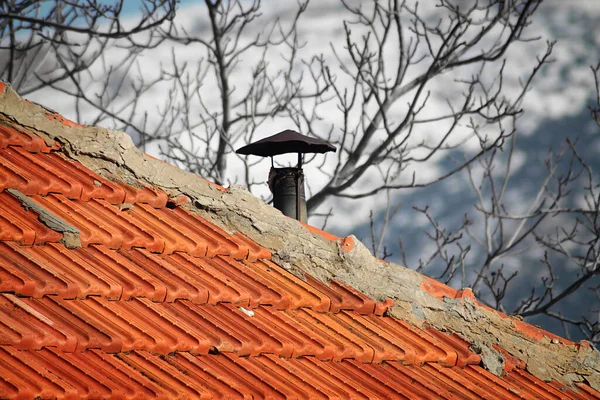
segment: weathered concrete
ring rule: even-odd
[[[193,200],[188,209],[199,214],[230,232],[241,232],[273,253],[275,262],[299,276],[308,273],[325,283],[334,278],[357,289],[376,300],[393,299],[395,304],[389,311],[390,315],[417,324],[457,332],[471,342],[474,349],[480,354],[487,369],[497,374],[502,372],[505,357],[493,347],[498,346],[525,363],[528,371],[542,380],[555,380],[568,385],[585,380],[595,389],[600,390],[600,353],[586,343],[571,345],[556,343],[547,338],[537,339],[517,329],[518,319],[505,316],[480,306],[467,297],[457,299],[439,298],[421,288],[425,278],[414,271],[394,264],[379,262],[355,237],[350,239],[354,246],[331,241],[310,232],[298,222],[287,217],[241,188],[234,187],[225,191],[203,179],[145,155],[134,146],[129,136],[124,133],[96,127],[71,127],[47,118],[43,108],[23,101],[8,87],[0,98],[0,113],[45,139],[50,146],[57,140],[67,154],[101,175],[131,183],[136,179],[164,190],[173,197],[183,194]]]
[[[38,214],[38,220],[50,229],[62,233],[63,237],[60,241],[64,246],[71,249],[81,247],[80,232],[78,229],[57,216],[53,214],[19,191],[15,189],[7,189],[8,192],[19,200],[25,210],[31,210]]]

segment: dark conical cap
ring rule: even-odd
[[[290,153],[324,153],[332,151],[335,152],[336,148],[331,144],[323,140],[306,136],[292,130],[286,130],[271,136],[260,140],[237,149],[236,153],[241,154],[250,154],[264,157]]]

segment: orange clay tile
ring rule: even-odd
[[[38,245],[48,242],[56,242],[62,239],[62,234],[48,228],[38,221],[38,214],[31,210],[25,210],[20,201],[5,191],[0,193],[0,241],[13,241],[25,246],[34,244]]]
[[[183,253],[176,253],[172,255],[160,257],[166,262],[162,265],[170,271],[172,275],[187,277],[188,283],[207,291],[207,302],[211,304],[217,304],[224,301],[239,304],[248,305],[250,294],[245,288],[236,282],[229,279],[219,271],[209,259],[192,257]],[[161,272],[157,270],[152,272],[158,276]]]
[[[475,391],[482,396],[489,395],[489,386],[494,386],[496,389],[493,395],[498,399],[515,398],[542,398],[557,399],[564,398],[562,394],[549,385],[545,385],[539,380],[527,373],[528,378],[524,379],[515,372],[508,373],[506,377],[498,377],[486,371],[482,368],[478,366],[470,366],[466,367],[459,377],[458,371],[451,369],[442,369],[432,363],[432,367],[442,374],[452,379],[462,382],[468,387]],[[542,386],[541,390],[537,390],[533,385],[538,385]]]
[[[584,383],[575,383],[575,390],[571,390],[555,382],[552,382],[549,384],[558,389],[563,393],[567,392],[566,393],[573,398],[591,400],[600,398],[600,393]],[[577,390],[577,395],[576,396],[572,394]]]
[[[570,345],[574,345],[575,343],[530,324],[523,321],[518,320],[514,319],[513,322],[516,330],[534,339],[539,340],[546,338],[549,339],[554,340],[562,344]]]
[[[135,370],[143,370],[148,378],[166,390],[166,394],[171,398],[181,397],[184,398],[207,398],[206,395],[215,391],[206,388],[214,388],[216,379],[210,379],[206,373],[202,373],[200,368],[190,368],[190,365],[181,366],[171,360],[172,356],[167,356],[163,359],[158,359],[145,352],[134,352],[130,354],[123,354],[120,359]],[[186,377],[190,374],[189,370],[193,371],[192,373],[200,374],[201,378],[193,381]],[[244,395],[243,392],[237,392],[240,397]],[[213,363],[213,367],[217,367],[218,363]]]
[[[394,301],[390,298],[387,298],[383,301],[379,301],[375,303],[375,305],[374,314],[380,316],[385,314],[388,310],[390,308],[394,305]]]
[[[13,295],[8,294],[4,294],[0,296],[0,345],[9,345],[21,350],[40,349],[45,346],[48,347],[59,347],[64,351],[74,351],[78,342],[75,337],[71,337],[53,327],[54,323],[44,315],[39,313],[36,309],[31,308],[26,302]]]
[[[42,152],[47,153],[58,148],[58,143],[51,147],[47,146],[43,139],[40,137],[27,134],[18,131],[11,127],[8,127],[2,123],[0,123],[0,149],[6,149],[8,146],[21,147],[30,152],[35,153]]]
[[[391,299],[381,302],[377,302],[353,288],[335,280],[333,280],[327,285],[307,274],[306,280],[313,287],[317,288],[321,291],[329,296],[331,300],[331,306],[330,311],[336,313],[342,310],[349,309],[354,310],[362,314],[373,314],[382,315],[387,309],[393,305],[393,301]]]
[[[422,342],[437,350],[428,354],[425,359],[417,359],[410,351],[411,341],[402,337],[410,335],[410,328],[397,324],[395,333],[378,329],[378,319],[392,319],[388,317],[374,317],[370,319],[355,313],[323,314],[302,310],[291,312],[278,311],[267,306],[252,310],[251,316],[237,305],[198,305],[184,301],[172,303],[156,303],[143,299],[120,302],[109,301],[99,297],[90,297],[85,300],[58,300],[45,297],[39,300],[17,298],[13,295],[6,295],[0,304],[13,311],[7,312],[0,327],[1,345],[11,345],[23,349],[40,349],[44,347],[60,347],[64,352],[83,351],[92,347],[111,352],[143,350],[165,354],[178,351],[206,354],[213,348],[221,352],[234,352],[240,356],[272,353],[282,357],[297,357],[311,355],[324,360],[355,359],[362,362],[381,362],[387,360],[399,360],[406,364],[428,361],[453,365],[457,358],[455,349],[420,331]],[[281,331],[270,332],[274,326],[281,327]],[[472,362],[480,361],[477,357]]]
[[[48,196],[37,196],[33,197],[36,203],[48,211],[80,230],[81,245],[86,247],[92,244],[101,244],[111,248],[129,248],[136,246],[147,248],[156,251],[163,251],[165,244],[157,232],[148,233],[149,230],[144,229],[135,224],[130,222],[118,208],[101,200],[93,200],[86,202],[78,200],[71,200],[61,195],[50,195]]]
[[[191,200],[188,196],[184,195],[178,195],[180,196],[173,197],[169,197],[167,203],[167,207],[171,209],[189,204]]]
[[[231,240],[235,242],[239,247],[243,248],[248,247],[248,254],[244,258],[251,262],[255,262],[259,260],[270,260],[272,255],[271,255],[270,251],[254,242],[240,233],[239,232],[229,237]]]
[[[52,295],[68,298],[81,298],[93,295],[104,296],[111,300],[147,297],[156,301],[184,299],[199,303],[209,302],[215,304],[222,301],[242,304],[271,304],[279,308],[311,307],[320,311],[329,311],[331,301],[328,297],[294,276],[280,270],[274,264],[262,262],[246,264],[227,257],[216,259],[190,257],[180,253],[158,256],[145,250],[138,249],[115,252],[103,246],[95,246],[71,250],[59,245],[38,246],[27,249],[8,242],[0,245],[0,289],[25,296],[40,297],[44,295]],[[268,296],[262,294],[263,289],[272,294]],[[255,298],[250,300],[251,292],[255,292]]]
[[[73,198],[85,201],[93,199],[100,199],[105,200],[112,204],[120,204],[124,202],[125,198],[125,192],[120,185],[105,178],[82,166],[79,162],[71,160],[61,154],[54,153],[50,153],[48,157],[38,157],[40,162],[51,176],[66,176],[71,181],[77,182],[82,188],[81,195]],[[72,198],[63,192],[56,192],[68,198]],[[43,195],[48,193],[39,193]]]
[[[45,194],[52,193],[60,193],[70,198],[80,198],[83,189],[81,184],[77,179],[73,179],[72,175],[66,173],[64,168],[60,169],[56,167],[57,162],[55,154],[33,154],[21,148],[15,147],[10,147],[0,151],[0,171],[3,178],[0,182],[0,188],[13,188],[18,190],[27,195]]]
[[[284,294],[289,300],[290,304],[288,308],[295,309],[302,307],[310,308],[321,312],[330,311],[332,299],[323,292],[317,288],[301,280],[292,274],[287,272],[277,265],[267,260],[263,260],[252,264],[245,262],[245,267],[242,272],[255,277],[254,279],[268,284],[270,288],[279,287],[279,292]]]
[[[351,236],[346,236],[348,237],[341,238],[340,241],[340,248],[345,252],[349,252],[353,249],[355,244],[354,240]]]
[[[521,370],[515,370],[507,374],[508,375],[502,380],[517,387],[521,395],[526,395],[529,397],[536,397],[540,398],[553,396],[552,397],[559,399],[563,396],[561,391],[549,385],[544,385],[543,382],[529,374],[525,373]]]
[[[334,348],[320,338],[312,331],[307,329],[286,314],[269,307],[262,307],[252,310],[253,316],[251,321],[264,331],[269,332],[281,343],[281,356],[286,357],[296,358],[307,355],[316,356],[321,359],[329,360],[334,357]],[[277,330],[273,331],[272,326],[277,326]]]
[[[318,398],[322,398],[325,393],[308,385],[301,377],[290,374],[287,371],[278,361],[282,359],[266,356],[268,357],[261,357],[262,364],[254,362],[250,359],[232,359],[226,361],[234,361],[220,363],[223,369],[227,368],[232,372],[244,377],[243,384],[245,384],[244,393],[251,394],[257,397],[261,397],[268,392],[273,397],[296,398],[303,399]],[[280,384],[280,376],[285,376],[290,377],[285,386]],[[263,377],[261,382],[257,380],[258,376]]]
[[[260,304],[268,304],[273,305],[281,309],[288,308],[290,303],[288,297],[284,296],[285,290],[278,291],[276,285],[272,288],[268,283],[264,283],[259,280],[255,279],[249,274],[244,274],[240,267],[244,265],[230,258],[217,257],[213,259],[205,260],[206,264],[210,265],[214,268],[215,274],[223,274],[224,281],[236,282],[239,286],[244,288],[248,293],[249,297],[247,306],[251,308],[256,308]]]
[[[144,265],[144,270],[158,279],[166,289],[166,293],[164,301],[172,302],[178,299],[187,299],[195,303],[208,303],[209,290],[204,286],[202,281],[194,274],[178,268],[176,263],[171,262],[164,258],[143,249],[136,249],[129,251],[122,251],[118,253],[128,259],[132,265]]]
[[[41,193],[42,187],[50,183],[51,181],[47,179],[45,180],[38,177],[39,173],[38,171],[31,171],[32,169],[27,160],[22,167],[20,165],[16,165],[9,160],[10,155],[18,154],[16,148],[12,148],[1,151],[0,166],[0,184],[2,185],[2,189],[11,188],[19,190],[28,195]],[[58,180],[55,184],[59,184]]]
[[[147,297],[156,301],[164,301],[167,290],[165,283],[119,254],[106,248],[94,246],[84,249],[70,250],[61,245],[36,246],[29,248],[23,248],[12,243],[2,243],[0,247],[0,276],[6,277],[0,284],[0,290],[15,293],[21,296],[29,296],[37,298],[48,295],[64,298],[83,298],[89,295],[104,296],[112,300],[122,299],[127,300],[133,297]]]
[[[168,200],[168,195],[160,189],[148,187],[139,182],[137,182],[135,187],[123,184],[118,184],[125,192],[125,196],[124,203],[128,203],[132,204],[143,203],[155,208],[161,208],[166,207]]]
[[[421,289],[426,292],[438,298],[443,300],[445,297],[453,299],[456,298],[458,291],[431,278],[424,276],[421,285]]]
[[[139,183],[135,187],[111,181],[82,167],[79,163],[69,160],[57,153],[41,154],[33,154],[22,148],[12,146],[0,151],[0,190],[7,188],[14,188],[27,195],[47,195],[53,193],[60,194],[70,199],[80,199],[86,201],[93,199],[103,199],[113,204],[130,203],[130,204],[145,203],[155,208],[161,208],[166,206],[168,197],[164,191],[157,189],[152,189]]]
[[[422,364],[429,361],[437,360],[441,362],[445,365],[453,365],[457,363],[465,364],[466,362],[457,360],[461,353],[460,351],[455,351],[444,343],[426,334],[421,330],[403,321],[392,318],[383,318],[371,316],[366,316],[366,319],[377,325],[378,329],[390,335],[395,335],[400,330],[403,332],[402,337],[402,342],[406,343],[404,347],[407,354],[408,363]]]
[[[478,367],[444,368],[429,363],[423,366],[404,366],[396,362],[387,362],[383,364],[363,364],[353,360],[338,362],[323,362],[310,357],[287,360],[271,355],[243,358],[228,354],[199,356],[188,353],[178,353],[161,356],[142,351],[110,355],[96,350],[79,353],[61,353],[53,349],[23,352],[9,347],[0,347],[0,389],[9,394],[20,394],[22,398],[66,396],[69,392],[74,398],[88,392],[89,397],[128,396],[167,398],[186,396],[197,398],[212,398],[219,395],[231,398],[300,398],[311,399],[344,398],[471,399],[514,399],[527,398],[550,399],[580,399],[585,392],[568,389],[562,391],[535,379],[510,373],[506,379],[477,376],[487,373]]]
[[[73,256],[76,252],[68,251],[63,247],[50,244],[43,246],[34,246],[28,251],[12,243],[2,243],[0,247],[0,273],[5,277],[0,284],[0,289],[23,296],[39,298],[46,294],[57,295],[66,298],[84,297],[101,293],[108,298],[116,299],[121,297],[122,288],[108,279],[101,279],[83,266]]]
[[[127,212],[133,223],[139,226],[147,226],[165,238],[165,253],[169,254],[175,251],[181,251],[196,256],[206,256],[213,257],[217,255],[231,255],[242,259],[248,251],[230,240],[226,235],[220,235],[216,232],[213,233],[209,227],[197,224],[190,218],[182,217],[183,210],[179,209],[172,210],[168,209],[156,210],[148,206],[142,205]]]
[[[374,313],[375,302],[371,299],[359,292],[332,281],[329,286],[324,284],[318,280],[309,275],[306,276],[307,283],[325,293],[331,300],[330,312],[338,312],[346,307],[357,310],[359,312],[366,314]]]
[[[174,220],[181,221],[186,221],[185,226],[203,235],[207,241],[213,240],[211,248],[217,248],[220,246],[226,246],[225,255],[230,255],[235,258],[240,259],[247,258],[251,261],[255,261],[262,258],[270,259],[271,255],[270,252],[242,235],[238,233],[234,235],[230,235],[222,229],[206,220],[195,213],[187,211],[180,208],[173,210]],[[219,250],[209,250],[207,255],[211,256],[216,255],[223,255]]]
[[[48,114],[47,113],[46,118],[53,120],[59,121],[62,124],[69,127],[84,127],[84,126],[65,118],[61,115],[57,113],[51,113],[53,114]]]
[[[384,369],[373,364],[365,366],[349,361],[337,367],[343,369],[361,370],[368,374],[377,385],[387,387],[395,392],[393,397],[412,399],[422,399],[447,398],[444,394],[444,388],[437,385],[430,379],[421,379],[417,376],[411,375],[411,369],[421,371],[422,367],[416,368],[409,368],[398,363],[394,362],[384,364]],[[363,379],[368,379],[364,376]]]
[[[456,366],[463,367],[466,365],[474,365],[479,364],[481,360],[479,355],[476,354],[470,350],[470,343],[464,340],[456,334],[453,334],[449,332],[441,332],[433,328],[424,329],[426,333],[445,345],[452,348],[457,354],[457,359]]]
[[[144,204],[137,204],[130,208],[122,209],[103,200],[80,201],[53,194],[48,196],[35,196],[34,200],[42,207],[81,230],[81,242],[84,247],[94,244],[100,244],[115,249],[123,248],[128,249],[136,247],[144,248],[154,252],[172,253],[176,251],[181,251],[197,256],[231,255],[238,258],[243,258],[249,253],[246,246],[210,229],[201,229],[176,215],[172,210],[166,208],[159,210]]]
[[[300,222],[304,227],[308,229],[311,233],[319,235],[328,240],[332,241],[336,241],[340,239],[339,237],[330,233],[317,228],[308,224],[301,222]]]

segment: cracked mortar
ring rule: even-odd
[[[59,242],[69,249],[73,249],[81,246],[80,233],[78,229],[50,212],[39,205],[21,192],[15,189],[6,189],[9,193],[20,201],[25,210],[31,210],[38,214],[38,220],[50,229],[62,233],[63,237]]]
[[[58,140],[64,153],[99,174],[129,182],[140,181],[161,188],[173,197],[183,194],[192,199],[192,203],[184,206],[230,232],[240,232],[272,252],[274,261],[298,276],[307,273],[326,283],[331,279],[336,279],[359,290],[377,301],[394,299],[394,306],[387,311],[391,315],[419,326],[430,326],[443,331],[449,330],[460,334],[478,350],[485,368],[496,374],[503,373],[504,357],[493,346],[498,346],[526,364],[526,369],[535,376],[546,381],[557,381],[567,385],[586,380],[595,390],[600,390],[600,353],[587,343],[561,344],[546,337],[538,339],[529,336],[516,329],[518,319],[506,316],[477,305],[470,298],[448,299],[442,300],[423,290],[421,286],[425,278],[415,271],[390,263],[384,263],[375,258],[362,243],[352,236],[355,246],[348,253],[339,243],[311,233],[298,222],[287,217],[241,188],[233,187],[225,191],[203,179],[148,156],[138,150],[129,136],[124,133],[97,127],[70,127],[48,118],[47,113],[42,107],[24,101],[7,85],[4,94],[0,95],[0,116],[14,121],[24,127],[23,132],[41,136],[50,147]]]

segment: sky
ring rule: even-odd
[[[541,41],[513,46],[507,54],[506,87],[518,90],[519,79],[533,68],[535,57],[543,52],[546,41],[557,40],[552,56],[553,62],[541,70],[523,103],[524,114],[518,121],[518,134],[510,187],[506,195],[517,211],[526,208],[537,192],[545,174],[544,158],[550,149],[559,150],[567,137],[578,138],[578,147],[587,159],[592,160],[596,171],[600,166],[596,155],[600,149],[600,130],[590,119],[588,107],[594,100],[594,85],[590,67],[600,62],[600,10],[597,0],[544,0],[529,30],[531,37],[540,36]],[[342,236],[354,234],[368,245],[371,239],[369,213],[372,209],[375,222],[383,221],[387,202],[403,204],[400,211],[389,223],[384,233],[383,242],[392,254],[390,261],[402,263],[398,238],[403,237],[407,251],[407,264],[413,267],[435,249],[422,231],[429,229],[429,221],[412,208],[429,206],[432,213],[448,230],[457,227],[465,214],[476,219],[477,213],[473,205],[476,198],[466,174],[461,174],[427,189],[396,192],[389,195],[384,194],[360,201],[338,198],[329,199],[318,211],[335,210],[334,215],[327,220],[326,230]],[[335,0],[312,1],[299,26],[300,39],[305,43],[301,55],[322,54],[336,68],[332,50],[344,47],[341,22],[345,16]],[[168,65],[175,56],[180,64],[187,62],[192,72],[203,55],[197,48],[165,43],[140,57],[138,68],[125,77],[133,82],[141,76],[148,80],[157,75],[161,64]],[[515,285],[510,304],[518,303],[519,291],[527,291],[527,285],[547,274],[538,261],[542,255],[538,250],[505,260],[506,270],[520,270],[523,285]],[[202,37],[209,34],[206,11],[199,1],[186,0],[180,4],[176,22]],[[78,117],[74,112],[73,102],[67,97],[44,90],[31,94],[27,98],[49,106],[68,117],[85,123],[94,114],[84,107]],[[151,124],[169,93],[170,85],[163,85],[139,98],[140,110],[145,110]],[[289,19],[290,9],[297,1],[264,1],[263,21],[278,15]],[[264,183],[255,187],[252,192],[267,199],[269,193],[266,183],[270,162],[264,159],[253,170],[253,179]],[[305,168],[306,179],[313,190],[326,182],[326,176],[316,163]],[[256,135],[255,140],[288,128],[289,121],[267,121]],[[453,164],[450,156],[430,164],[419,173],[434,175]],[[340,123],[337,110],[332,106],[323,110],[323,130]],[[234,156],[229,158],[233,166],[227,177],[232,183],[243,183],[243,170]],[[565,310],[581,308],[581,303],[599,301],[587,292],[587,297],[568,297]],[[114,63],[117,69],[122,50],[115,46],[107,53],[106,64]],[[139,9],[139,1],[126,1],[124,13],[135,20]],[[210,95],[219,89],[210,76],[199,89]],[[98,64],[96,74],[89,82],[91,93],[102,78],[103,64]],[[468,263],[479,263],[482,253],[474,242]],[[236,72],[236,89],[242,94],[244,87],[244,72]],[[549,329],[559,329],[553,322],[533,319]],[[270,66],[276,67],[282,60],[275,54],[269,57]],[[436,89],[443,94],[446,85],[451,88],[451,82],[441,80]],[[308,222],[318,227],[322,227],[326,219],[317,217]],[[157,145],[146,148],[148,153],[159,157],[160,150]],[[576,273],[566,265],[559,272],[567,276]],[[435,106],[444,107],[442,97],[433,100]],[[122,98],[116,98],[112,106],[117,111]],[[452,285],[458,288],[462,282],[452,280]],[[472,227],[475,232],[482,226],[477,223]],[[254,55],[249,55],[245,62],[251,62]]]

